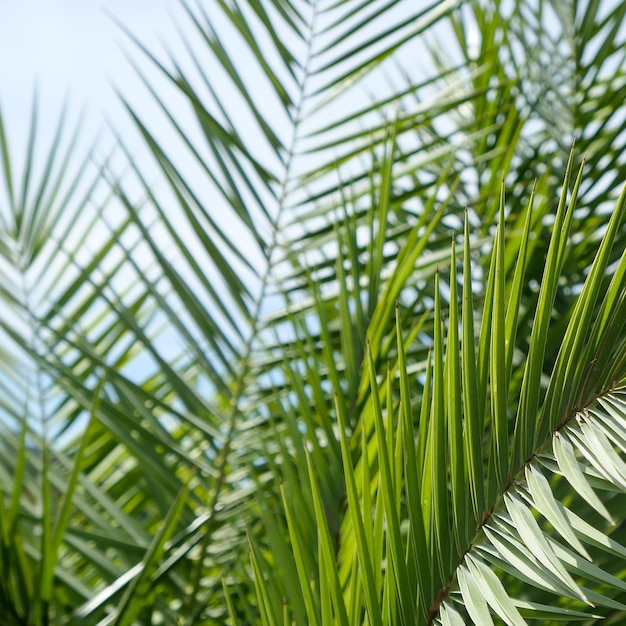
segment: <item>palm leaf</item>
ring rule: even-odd
[[[133,102],[124,102],[153,165],[141,161],[133,138],[118,138],[126,170],[103,158],[94,180],[73,175],[58,132],[39,171],[34,122],[22,179],[16,178],[4,124],[0,123],[3,193],[0,290],[10,312],[3,316],[2,394],[4,491],[0,510],[5,564],[11,562],[1,606],[15,619],[64,617],[85,624],[119,619],[196,623],[333,623],[421,623],[438,619],[449,624],[490,611],[504,619],[589,615],[579,598],[603,594],[617,611],[619,594],[604,593],[619,573],[616,554],[597,555],[569,518],[587,511],[574,492],[586,495],[599,515],[607,512],[605,459],[614,473],[622,466],[608,451],[622,436],[614,413],[601,438],[596,420],[549,453],[577,415],[596,411],[601,402],[619,403],[624,364],[624,250],[623,198],[609,221],[606,208],[622,175],[621,73],[623,8],[524,2],[507,14],[499,3],[262,2],[181,3],[181,46],[160,56],[139,45],[133,60],[148,97],[163,116],[155,125]],[[551,570],[539,575],[572,599],[551,609],[545,586],[530,599],[507,577],[505,594],[497,577],[506,571],[501,548],[532,573],[540,553]],[[577,179],[566,153],[575,134],[591,155]],[[450,229],[460,232],[466,222],[463,245],[449,251]],[[540,509],[547,522],[532,527],[526,508]],[[461,311],[457,263],[462,246],[464,270]],[[531,531],[536,555],[517,535]],[[584,550],[607,575],[585,564]],[[45,574],[42,594],[33,571]]]
[[[344,595],[352,607],[352,623],[488,623],[496,616],[506,624],[524,624],[526,619],[556,620],[597,619],[623,608],[623,569],[617,557],[625,549],[619,541],[609,510],[621,511],[619,492],[623,492],[626,401],[622,391],[624,371],[611,380],[594,377],[593,386],[580,374],[577,380],[586,384],[585,392],[572,393],[561,373],[565,364],[576,364],[581,373],[587,369],[578,353],[597,324],[592,319],[612,319],[623,330],[624,256],[603,301],[596,300],[599,286],[606,283],[606,261],[625,214],[623,192],[570,318],[546,392],[538,394],[539,417],[532,452],[502,454],[495,443],[503,427],[505,442],[514,442],[525,410],[523,395],[518,401],[516,422],[496,423],[494,401],[483,404],[481,420],[487,429],[480,441],[484,471],[469,473],[475,458],[469,442],[459,455],[458,425],[466,431],[477,418],[456,411],[469,396],[481,350],[486,350],[490,367],[488,385],[494,400],[500,397],[506,411],[513,406],[504,393],[517,369],[524,371],[524,360],[508,370],[502,351],[499,368],[493,342],[501,331],[501,346],[512,340],[506,335],[504,293],[507,287],[494,271],[491,342],[476,341],[467,325],[458,339],[450,325],[461,325],[451,301],[447,343],[443,341],[440,324],[435,324],[433,385],[429,409],[419,418],[428,424],[417,431],[402,413],[411,413],[411,396],[420,385],[409,383],[401,333],[398,337],[399,392],[378,385],[371,355],[368,368],[371,393],[358,418],[364,434],[373,421],[375,433],[360,455],[361,443],[338,408],[347,499],[337,559],[342,565]],[[475,513],[457,487],[471,474],[474,493],[484,490],[485,508]],[[372,515],[384,521],[382,554],[370,550],[375,541],[363,521]],[[509,241],[503,221],[493,248],[497,266]],[[309,562],[315,563],[315,549],[291,532],[295,552],[309,551]],[[566,250],[566,230],[554,229],[550,248]],[[402,463],[394,480],[389,460],[392,449]],[[560,272],[547,264],[544,285],[552,284]],[[529,350],[545,340],[546,333],[531,335]],[[328,567],[328,554],[309,573],[316,577],[316,568]],[[528,360],[525,367],[543,371],[544,364]],[[435,299],[435,320],[442,318],[440,298]],[[618,356],[624,349],[623,337],[611,349]],[[584,350],[588,365],[594,361],[593,347]],[[415,579],[419,598],[404,583]],[[455,369],[459,366],[463,384],[455,383]],[[402,479],[407,498],[393,484]],[[387,398],[387,412],[382,411],[379,398]],[[423,478],[414,470],[419,464],[424,467]],[[562,400],[555,402],[555,384]],[[399,445],[389,448],[388,437]],[[374,578],[382,565],[383,577]],[[379,614],[388,601],[390,610]],[[355,598],[354,586],[362,590]],[[593,308],[594,316],[583,313]],[[374,462],[374,475],[368,466]]]

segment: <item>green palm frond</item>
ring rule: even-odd
[[[124,101],[138,134],[118,138],[119,154],[74,170],[60,127],[40,166],[35,122],[21,179],[0,118],[3,194],[0,215],[0,293],[3,300],[0,387],[2,477],[0,609],[17,622],[101,624],[401,624],[573,619],[622,611],[619,529],[624,400],[624,197],[615,197],[623,179],[623,3],[444,2],[211,0],[180,3],[181,36],[162,56],[138,44],[131,60],[160,120],[153,123],[140,105]],[[569,150],[575,137],[577,153],[590,153],[577,177]],[[138,157],[137,141],[147,148],[151,164]],[[595,532],[575,520],[593,520]]]
[[[576,195],[567,202],[564,193],[553,232],[527,355],[507,358],[507,346],[512,346],[519,295],[515,286],[523,272],[527,256],[520,254],[514,280],[505,281],[503,266],[506,245],[517,243],[501,225],[495,238],[488,292],[492,298],[482,315],[489,318],[475,340],[473,332],[469,232],[466,222],[463,282],[455,278],[453,253],[449,308],[444,317],[443,299],[436,296],[433,350],[422,387],[408,371],[400,315],[397,319],[397,357],[389,363],[386,381],[377,378],[370,344],[366,371],[371,391],[353,427],[338,403],[337,412],[347,499],[340,529],[324,509],[318,467],[312,455],[308,457],[319,550],[294,526],[300,510],[286,498],[283,505],[307,616],[303,623],[340,624],[492,623],[495,615],[507,624],[523,624],[525,619],[550,621],[595,620],[623,609],[623,543],[610,510],[621,520],[624,414],[624,277],[626,254],[610,280],[605,269],[624,217],[626,192],[622,194],[583,288],[571,312],[556,362],[545,388],[539,386],[554,297],[568,235],[559,224],[572,218]],[[264,569],[255,564],[255,572],[276,585],[269,554]],[[286,473],[284,490],[290,494],[303,487]],[[457,282],[464,284],[461,315],[458,308]],[[322,578],[325,569],[330,577],[326,588],[311,582]],[[332,606],[333,618],[324,617],[324,606]],[[529,384],[537,385],[538,394],[530,393]],[[521,388],[511,384],[521,375]],[[606,344],[606,332],[616,341]],[[267,624],[282,623],[268,617]],[[520,245],[525,249],[527,230]]]

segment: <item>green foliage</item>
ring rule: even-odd
[[[4,304],[0,313],[0,624],[131,624],[396,625],[621,620],[626,607],[624,518],[626,482],[626,226],[624,96],[623,2],[410,2],[262,0],[243,3],[208,0],[179,6],[184,22],[175,52],[160,58],[137,43],[138,77],[162,118],[157,124],[127,102],[138,136],[119,138],[119,159],[75,167],[74,135],[66,139],[63,118],[48,148],[38,139],[36,106],[24,166],[13,163],[6,121],[0,116],[0,293]],[[139,139],[153,161],[136,156]]]
[[[518,264],[509,283],[502,272],[505,245],[510,244],[503,221],[496,234],[487,288],[493,299],[483,309],[488,337],[474,338],[471,324],[460,325],[454,247],[451,262],[448,316],[443,315],[440,296],[435,297],[435,326],[430,388],[408,375],[399,309],[397,316],[397,356],[388,366],[386,381],[378,379],[369,346],[364,374],[372,389],[360,416],[361,437],[351,428],[339,404],[337,412],[347,498],[337,557],[343,575],[333,575],[329,590],[311,584],[335,565],[324,530],[318,539],[326,551],[307,576],[300,575],[302,593],[318,598],[302,623],[390,624],[437,623],[492,623],[491,612],[508,624],[526,623],[523,619],[554,620],[598,619],[623,609],[623,566],[612,558],[624,550],[611,515],[597,494],[602,492],[616,512],[623,507],[621,468],[623,461],[614,449],[623,451],[626,398],[617,390],[625,380],[596,378],[585,394],[571,395],[561,369],[586,370],[603,342],[597,339],[613,325],[624,327],[624,253],[611,282],[606,284],[606,257],[626,210],[626,190],[618,202],[595,260],[571,313],[555,364],[537,405],[528,416],[527,381],[540,380],[542,362],[527,357],[508,367],[505,348],[515,344],[516,325],[507,323],[507,315],[515,315],[522,290],[514,289],[524,269],[526,236],[518,240]],[[531,351],[547,352],[544,320],[549,320],[560,269],[547,261],[529,342]],[[466,220],[464,278],[461,318],[470,319],[474,313],[469,282],[471,251]],[[315,563],[316,548],[305,535],[296,535],[289,529],[294,558]],[[557,251],[565,248],[568,230],[555,227],[548,249]],[[531,452],[516,449],[523,426],[533,430]],[[321,504],[314,511],[317,527],[325,529],[328,518]],[[609,361],[622,359],[624,338],[612,346]],[[561,204],[561,220],[573,211],[575,197]],[[320,500],[317,473],[310,471],[314,501]],[[519,371],[522,375],[521,392],[508,396]],[[412,399],[424,393],[420,415],[412,409]],[[484,381],[478,381],[479,362],[490,363]],[[285,500],[287,521],[297,516],[297,508]],[[269,554],[264,578],[274,578],[272,560]],[[333,613],[323,617],[322,605],[333,605]],[[607,284],[603,299],[599,299],[599,287]],[[595,320],[582,311],[596,309]],[[581,611],[587,603],[594,612]]]

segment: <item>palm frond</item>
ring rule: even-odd
[[[123,101],[153,166],[137,158],[132,137],[118,137],[123,163],[106,157],[90,179],[89,162],[74,175],[60,128],[39,168],[35,121],[21,179],[0,118],[3,200],[0,215],[0,292],[4,301],[1,389],[3,497],[0,504],[3,568],[2,609],[16,621],[65,618],[68,623],[279,623],[406,624],[476,620],[589,616],[583,600],[593,598],[596,613],[620,609],[618,554],[591,544],[570,516],[602,515],[617,497],[607,469],[619,476],[622,429],[624,366],[624,196],[615,203],[615,183],[623,178],[622,3],[521,3],[509,9],[496,2],[234,1],[181,2],[181,39],[160,56],[138,44],[131,60],[162,120],[152,124],[139,104]],[[503,550],[563,597],[555,608],[545,586],[533,593],[511,578]],[[566,155],[573,138],[590,153],[584,175]],[[608,525],[593,540],[613,547]],[[450,250],[450,229],[464,235]]]
[[[463,315],[466,322],[463,326],[457,308],[454,243],[452,253],[447,334],[444,338],[442,296],[435,297],[432,369],[429,362],[423,389],[408,372],[399,314],[397,318],[397,356],[388,366],[387,384],[377,376],[371,347],[364,376],[369,377],[371,393],[356,420],[348,421],[343,407],[336,404],[347,499],[335,557],[331,555],[322,531],[323,559],[316,561],[316,549],[288,523],[290,540],[301,564],[309,558],[308,576],[300,574],[302,597],[307,597],[308,619],[324,623],[491,623],[494,615],[507,624],[524,624],[526,619],[589,621],[623,608],[623,568],[616,556],[624,551],[609,511],[621,511],[620,501],[625,401],[622,389],[625,372],[613,369],[609,378],[598,377],[595,367],[597,350],[604,352],[602,360],[623,363],[624,338],[609,347],[599,338],[608,331],[613,338],[624,333],[624,254],[611,281],[607,275],[607,260],[624,218],[626,191],[620,198],[585,283],[572,310],[550,378],[529,403],[526,384],[546,369],[543,362],[555,291],[569,230],[558,225],[574,211],[576,193],[568,200],[564,191],[552,238],[527,358],[515,358],[507,365],[506,345],[514,345],[515,324],[509,322],[517,305],[526,255],[520,254],[514,278],[506,282],[503,270],[505,249],[509,244],[527,246],[528,227],[521,243],[507,234],[504,219],[495,237],[489,283],[490,305],[483,310],[489,321],[475,340],[473,329],[470,275],[464,275]],[[337,559],[341,582],[326,590],[309,584]],[[321,529],[328,526],[328,514],[318,507],[314,516]],[[324,622],[322,606],[333,605],[338,618]],[[465,270],[471,275],[469,237],[466,223]],[[510,394],[512,382],[522,374],[521,393]],[[284,501],[288,521],[298,515],[291,502]],[[311,474],[313,494],[323,479]],[[255,572],[273,578],[270,565]],[[418,418],[414,408],[416,399],[423,404]],[[532,430],[525,443],[521,433],[525,427]],[[439,275],[434,277],[438,292],[442,289]],[[481,361],[489,365],[481,374]]]

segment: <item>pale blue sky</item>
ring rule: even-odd
[[[28,128],[34,86],[38,86],[43,131],[55,122],[65,97],[69,95],[70,115],[76,119],[83,109],[87,114],[85,137],[94,135],[102,125],[105,117],[125,125],[122,111],[110,83],[114,84],[132,99],[134,94],[140,94],[138,82],[122,51],[122,46],[132,51],[132,46],[125,35],[108,14],[112,14],[152,50],[161,48],[159,40],[171,40],[174,28],[173,15],[181,15],[177,0],[0,0],[0,103],[13,145],[18,152]]]

